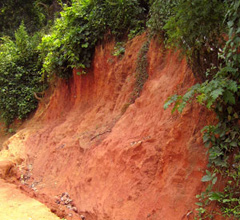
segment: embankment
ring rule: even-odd
[[[170,220],[193,219],[196,199],[195,195],[202,190],[201,177],[205,174],[206,156],[201,137],[201,128],[208,123],[208,113],[196,104],[189,104],[181,115],[176,113],[171,114],[171,109],[164,110],[163,106],[166,98],[177,92],[182,93],[196,82],[184,59],[180,59],[177,53],[167,51],[155,40],[151,41],[148,53],[148,71],[149,77],[143,88],[142,94],[132,105],[129,101],[135,85],[136,62],[138,53],[146,39],[144,34],[127,43],[125,55],[121,59],[111,55],[114,47],[114,41],[99,45],[96,49],[92,67],[86,75],[78,76],[78,70],[74,70],[73,77],[67,81],[61,80],[55,81],[54,89],[49,99],[43,99],[34,117],[23,125],[22,129],[4,144],[4,149],[1,153],[1,157],[13,158],[20,158],[24,160],[21,166],[22,184],[31,191],[31,195],[35,196],[50,206],[55,202],[60,208],[63,206],[72,213],[68,219],[80,219],[80,215],[86,216],[86,220],[137,220],[141,219],[158,220]],[[66,191],[72,201],[64,205],[58,200]]]

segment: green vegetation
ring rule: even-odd
[[[54,74],[64,78],[71,77],[73,67],[79,67],[83,69],[81,73],[85,73],[84,69],[90,67],[95,45],[106,36],[114,37],[118,40],[126,39],[128,33],[132,37],[144,29],[147,15],[146,10],[147,5],[145,1],[130,0],[74,0],[67,4],[61,3],[56,7],[56,1],[45,0],[41,1],[39,0],[31,1],[24,5],[22,1],[13,0],[9,2],[2,1],[1,6],[1,15],[3,24],[0,31],[3,36],[0,42],[0,54],[1,58],[0,62],[0,107],[1,117],[5,122],[7,126],[13,122],[16,118],[22,119],[26,118],[29,113],[35,109],[37,105],[36,92],[40,92],[47,87],[46,82],[48,77]],[[48,21],[54,18],[53,12],[57,12],[59,8],[63,8],[60,14],[55,20],[51,28]],[[115,51],[117,56],[124,53],[124,47],[120,47]],[[22,24],[15,34],[13,34],[18,26],[21,20],[25,22],[26,26]],[[42,37],[43,32],[48,33]]]
[[[167,46],[181,50],[182,54],[187,58],[189,65],[200,82],[190,88],[186,94],[182,95],[175,94],[166,101],[165,108],[174,103],[172,110],[182,112],[187,104],[195,100],[209,109],[215,111],[218,118],[218,123],[203,128],[203,140],[208,150],[209,160],[209,167],[201,181],[210,183],[205,192],[198,196],[199,200],[199,219],[206,219],[213,218],[217,214],[239,218],[240,214],[240,189],[239,185],[240,169],[240,132],[239,127],[240,107],[240,69],[240,0],[169,0],[76,0],[61,2],[58,5],[56,0],[34,0],[30,1],[18,0],[3,0],[0,4],[0,113],[2,119],[8,127],[16,118],[23,119],[36,108],[38,100],[33,96],[47,88],[47,78],[55,74],[60,77],[69,78],[72,74],[72,68],[77,67],[82,69],[82,73],[86,73],[91,64],[95,46],[103,40],[115,38],[118,42],[113,53],[117,56],[124,56],[124,42],[140,33],[148,27],[149,36],[138,55],[136,74],[136,84],[130,102],[132,104],[140,94],[144,83],[147,79],[147,53],[151,36],[162,38]],[[208,208],[213,202],[218,204],[221,209],[221,213],[208,212]],[[225,180],[225,187],[222,191],[219,187],[220,180]],[[126,110],[130,103],[123,106],[122,113]],[[57,17],[53,14],[61,9]]]
[[[53,18],[55,12],[59,10],[60,7],[56,7],[56,1],[52,0],[33,0],[29,1],[19,0],[3,0],[0,4],[0,85],[0,114],[1,118],[5,123],[7,127],[16,119],[24,119],[37,107],[37,101],[34,95],[47,87],[42,82],[41,70],[42,66],[42,59],[37,48],[41,41],[43,29],[47,27],[49,23]]]
[[[222,22],[226,13],[226,5],[225,1],[215,0],[210,1],[204,0],[185,1],[181,0],[177,5],[174,15],[169,18],[164,27],[168,37],[168,43],[173,46],[179,47],[182,51],[188,58],[188,62],[191,66],[196,76],[198,76],[203,79],[210,78],[205,76],[206,71],[213,66],[218,67],[220,61],[218,58],[219,49],[223,46],[221,46],[223,39],[221,39],[221,35],[224,30],[224,23]]]
[[[148,65],[147,54],[149,47],[149,40],[147,40],[143,45],[138,54],[138,56],[136,64],[136,80],[133,92],[132,92],[130,100],[130,103],[134,103],[135,101],[140,95],[144,85],[148,78],[148,74],[147,69]]]
[[[117,42],[114,48],[113,55],[114,56],[119,56],[117,57],[122,56],[123,56],[125,52],[125,47],[124,42]]]
[[[24,24],[22,24],[15,34],[15,40],[11,40],[8,36],[1,39],[0,56],[0,109],[1,117],[7,125],[11,124],[15,118],[24,119],[30,112],[36,108],[37,101],[34,97],[34,92],[37,92],[43,89],[41,85],[41,64],[39,61],[39,54],[36,48],[41,39],[39,35],[29,36],[26,31]]]
[[[181,113],[187,104],[195,100],[209,109],[215,111],[219,122],[215,125],[210,125],[203,128],[203,140],[208,150],[209,160],[209,167],[201,181],[209,183],[207,190],[196,197],[199,198],[198,208],[199,214],[199,219],[213,219],[215,215],[221,215],[236,218],[240,218],[240,187],[239,183],[240,177],[240,133],[239,124],[240,110],[239,106],[240,88],[240,83],[239,79],[240,73],[240,13],[240,2],[235,0],[229,1],[180,1],[176,8],[179,9],[174,17],[171,16],[164,27],[167,33],[168,41],[172,44],[175,39],[175,44],[187,55],[190,63],[194,70],[202,70],[197,72],[204,81],[191,87],[187,93],[183,95],[174,95],[167,100],[164,107],[167,108],[170,104],[174,103],[173,111],[177,110]],[[217,203],[221,209],[222,213],[217,213],[217,210],[208,211],[208,206],[213,203]],[[225,187],[222,191],[219,187],[221,181],[225,181]],[[191,13],[185,13],[187,5],[192,7]],[[226,40],[223,39],[223,35],[227,35]],[[200,62],[195,62],[197,57]],[[214,52],[214,56],[209,55]],[[196,58],[196,50],[198,51]]]
[[[151,35],[162,35],[163,38],[166,38],[166,31],[164,30],[164,26],[165,26],[169,18],[176,14],[176,12],[174,9],[174,8],[177,4],[178,0],[168,0],[170,1],[162,0],[152,0],[152,2],[149,13],[150,16],[147,22],[147,26],[148,26],[151,32]]]
[[[116,37],[118,40],[123,38],[128,32],[133,31],[140,30],[144,27],[145,21],[145,17],[144,8],[140,7],[138,0],[118,0],[112,1],[106,0],[96,1],[84,0],[80,1],[74,0],[71,6],[63,6],[63,10],[61,13],[61,17],[56,20],[49,34],[44,37],[39,48],[43,51],[44,60],[43,71],[48,74],[55,73],[59,76],[67,78],[71,76],[71,71],[73,67],[76,67],[84,69],[90,67],[93,54],[96,43],[104,38],[105,34],[109,33]]]
[[[28,31],[32,33],[37,31],[46,25],[49,19],[53,19],[54,13],[59,9],[56,5],[56,1],[52,0],[28,0],[30,1],[22,0],[1,0],[0,5],[0,37],[4,35],[8,35],[9,36],[14,37],[14,33],[19,27],[22,21],[23,21]]]
[[[215,0],[211,1],[203,0],[196,0],[192,1],[188,0],[170,0],[172,1],[155,0],[152,5],[150,12],[151,16],[148,22],[148,26],[153,34],[162,34],[162,35],[169,46],[181,49],[182,53],[187,57],[189,65],[190,65],[195,75],[204,80],[206,79],[205,72],[214,65],[218,68],[219,64],[218,53],[222,43],[221,35],[224,30],[224,26],[223,22],[227,7],[225,1]]]

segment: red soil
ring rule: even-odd
[[[207,124],[208,117],[206,112],[196,104],[189,105],[181,115],[176,113],[171,114],[171,108],[164,110],[163,106],[166,99],[171,95],[177,92],[182,93],[195,83],[193,75],[188,68],[185,60],[180,60],[177,53],[167,52],[155,41],[151,42],[148,54],[149,66],[148,70],[149,78],[145,84],[141,95],[133,104],[129,105],[129,100],[134,87],[136,63],[138,53],[146,38],[144,34],[128,43],[124,57],[120,59],[111,55],[115,43],[108,43],[96,48],[93,66],[86,75],[77,76],[78,69],[74,71],[73,78],[66,82],[62,80],[58,81],[49,102],[43,100],[34,117],[26,124],[24,128],[4,144],[11,150],[13,143],[21,145],[21,157],[25,159],[23,166],[31,166],[23,171],[31,175],[27,184],[37,183],[36,188],[38,192],[32,194],[50,206],[56,201],[55,196],[67,191],[79,213],[66,219],[80,219],[79,214],[85,215],[87,220],[138,220],[142,219],[157,220],[170,220],[193,219],[196,200],[194,196],[202,190],[201,177],[205,174],[206,156],[202,142],[200,130]]]

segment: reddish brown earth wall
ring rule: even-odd
[[[127,43],[125,56],[121,60],[111,55],[115,43],[107,43],[96,48],[93,67],[86,75],[77,76],[78,69],[74,71],[73,78],[68,81],[58,81],[49,102],[43,100],[35,115],[18,134],[12,137],[5,145],[11,145],[15,140],[22,143],[26,167],[25,172],[29,173],[28,184],[36,183],[34,189],[39,193],[46,196],[54,201],[54,197],[66,191],[70,196],[79,213],[87,216],[87,220],[138,220],[142,219],[157,220],[170,220],[193,219],[191,212],[195,209],[195,195],[202,190],[201,178],[205,172],[206,156],[200,133],[201,128],[208,123],[208,114],[196,104],[189,105],[180,116],[178,113],[171,114],[171,109],[163,110],[164,101],[171,95],[177,92],[182,93],[195,83],[193,75],[188,68],[185,60],[179,59],[178,54],[166,51],[155,41],[151,42],[148,54],[149,65],[148,69],[149,77],[144,86],[141,96],[127,108],[134,86],[137,55],[146,38],[142,35]]]

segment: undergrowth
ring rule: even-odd
[[[198,65],[204,70],[205,64],[201,62],[195,64],[195,49],[199,50],[200,56],[207,47],[210,51],[216,51],[216,55],[215,60],[205,57],[204,63],[208,62],[212,65],[205,70],[205,77],[200,70],[201,77],[204,81],[193,86],[183,95],[175,94],[166,101],[164,108],[174,103],[172,112],[177,110],[181,113],[186,105],[195,100],[199,103],[214,111],[218,119],[218,124],[208,125],[202,129],[203,135],[203,141],[207,149],[209,160],[208,168],[205,176],[203,176],[202,181],[208,184],[205,191],[198,195],[198,217],[195,219],[214,219],[216,215],[238,219],[240,218],[240,187],[239,183],[240,177],[240,131],[239,124],[240,110],[239,106],[240,96],[240,83],[239,79],[240,75],[240,46],[240,2],[233,0],[227,2],[223,1],[213,1],[209,2],[194,0],[196,1],[179,1],[178,10],[177,15],[169,19],[164,27],[168,35],[168,42],[175,42],[189,57],[191,64]],[[225,30],[228,36],[223,39],[216,35],[221,30]],[[192,7],[194,13],[185,13],[183,9],[188,5]],[[210,208],[217,204],[220,210]],[[201,26],[192,25],[201,21]],[[201,19],[196,19],[199,15]],[[196,67],[195,70],[200,67]]]
[[[83,70],[77,74],[86,74],[86,69],[90,67],[96,44],[106,37],[114,38],[118,41],[126,40],[128,36],[132,38],[139,33],[144,30],[147,17],[147,3],[143,0],[83,0],[59,1],[60,5],[56,5],[56,1],[50,0],[46,0],[40,1],[36,0],[28,4],[22,5],[14,9],[14,0],[8,2],[4,0],[0,5],[1,6],[0,14],[3,24],[0,28],[1,35],[10,33],[11,36],[2,36],[0,43],[0,111],[1,117],[7,126],[13,122],[16,118],[23,119],[36,108],[37,104],[36,93],[43,91],[54,74],[63,78],[67,78],[71,77],[73,68],[79,68]],[[12,32],[19,21],[15,19],[17,15],[28,24],[26,29],[24,25],[20,26],[15,35]],[[52,19],[54,16],[50,11],[53,7],[62,8],[62,10],[53,23],[47,21]],[[116,56],[124,54],[124,46],[119,46],[115,52]],[[7,18],[9,14],[13,15],[12,25]],[[29,21],[29,16],[36,20],[36,23]],[[43,24],[47,25],[41,30],[37,31]],[[68,5],[63,3],[68,1]],[[41,33],[46,33],[43,37]],[[34,32],[30,34],[27,31]]]
[[[123,42],[117,42],[114,48],[114,50],[112,54],[113,56],[122,57],[124,55],[125,51],[125,43]]]
[[[2,119],[8,127],[16,118],[23,119],[27,117],[29,113],[35,109],[37,105],[37,101],[34,96],[34,93],[42,90],[43,88],[41,80],[41,63],[39,60],[39,52],[35,49],[40,41],[40,36],[37,34],[33,36],[28,35],[28,34],[23,23],[16,32],[14,41],[7,37],[1,38],[0,51],[0,114]]]
[[[85,0],[80,1],[74,0],[71,6],[63,5],[63,10],[61,13],[61,17],[56,20],[49,34],[44,37],[40,46],[39,47],[43,54],[44,60],[43,67],[43,71],[48,75],[55,72],[58,76],[67,78],[71,76],[71,72],[72,68],[76,67],[84,69],[90,67],[93,54],[96,43],[103,39],[104,35],[108,33],[112,34],[118,41],[131,31],[131,32],[136,34],[144,28],[146,17],[143,6],[142,8],[137,0],[118,0],[114,1],[104,0],[99,1],[95,0]]]
[[[240,68],[240,0],[211,0],[166,0],[72,0],[70,4],[60,3],[62,11],[51,27],[47,26],[45,30],[46,34],[42,37],[42,31],[34,32],[46,23],[50,12],[42,9],[50,8],[54,1],[34,1],[35,9],[28,11],[29,3],[16,9],[14,14],[13,0],[9,1],[4,0],[1,4],[0,16],[3,22],[0,28],[1,35],[0,48],[0,114],[7,126],[17,118],[21,119],[26,118],[28,114],[36,108],[37,104],[34,94],[42,91],[46,86],[46,79],[55,74],[60,77],[67,78],[71,77],[73,67],[81,68],[83,74],[90,67],[96,44],[104,39],[114,38],[119,42],[125,41],[127,37],[132,38],[145,29],[146,21],[151,36],[155,35],[163,38],[166,44],[181,50],[188,60],[189,65],[195,74],[201,81],[189,89],[187,93],[183,95],[175,94],[166,101],[165,108],[173,103],[173,111],[182,112],[185,106],[195,100],[215,112],[218,118],[218,123],[203,128],[203,140],[208,151],[209,165],[205,175],[201,181],[208,183],[206,191],[197,196],[199,200],[198,219],[209,219],[218,214],[227,217],[240,218],[240,189],[239,185],[240,169],[240,131],[239,127],[240,107]],[[144,84],[148,77],[147,68],[147,53],[149,45],[148,39],[140,50],[138,55],[136,73],[136,84],[129,103],[133,103],[140,95]],[[14,35],[10,26],[14,28],[20,24],[16,19],[23,8],[24,13],[21,17],[27,24],[27,30],[23,23]],[[115,49],[115,56],[121,56],[124,52],[124,45],[118,44]],[[215,211],[209,211],[209,207],[214,203],[220,207],[221,213]],[[9,13],[14,16],[14,21],[7,17]],[[32,22],[28,18],[32,16],[38,20]],[[10,31],[11,37],[2,36]],[[35,30],[31,35],[26,31]],[[130,105],[126,104],[123,111]]]

